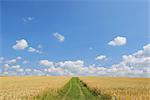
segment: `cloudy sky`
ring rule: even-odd
[[[1,19],[0,21],[1,25],[0,37],[0,75],[86,75],[117,76],[150,77],[150,46],[149,17],[149,4],[148,0],[125,0],[121,1],[117,0],[79,0],[77,1],[73,0],[67,1],[69,0],[43,0],[45,1],[39,0],[38,1],[32,0],[1,0]]]

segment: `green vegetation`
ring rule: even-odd
[[[72,77],[74,78],[62,76],[8,76],[6,77],[0,77],[1,84],[0,87],[0,100],[150,100],[150,78],[142,78],[112,77],[93,77],[86,76],[88,77]]]
[[[39,96],[38,96],[34,99],[41,100],[103,100],[103,98],[89,91],[87,87],[78,79],[80,78],[74,77],[59,91],[58,91],[57,95],[51,95],[50,91],[49,93],[48,91]]]

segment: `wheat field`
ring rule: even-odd
[[[110,96],[113,98],[116,98],[118,100],[150,100],[150,78],[127,78],[119,77],[121,78],[113,77],[80,77],[80,79],[84,82],[82,83],[86,84],[89,89],[93,92],[99,94]]]
[[[70,79],[70,77],[58,76],[52,76],[54,77],[46,76],[22,76],[22,77],[17,76],[11,77],[0,77],[0,100],[33,100],[35,96],[39,95],[45,92],[46,91],[51,91],[53,95],[54,94],[58,92],[57,91],[61,89]]]

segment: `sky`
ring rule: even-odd
[[[0,75],[88,75],[129,76],[137,76],[150,77],[150,49],[149,16],[149,4],[148,0],[142,0],[144,1],[136,0],[86,0],[69,0],[71,1],[65,0],[36,0],[38,1],[32,0],[1,0],[0,3],[1,7],[0,8],[1,12],[0,14],[1,18],[0,23],[1,23],[0,40],[0,62],[1,68]]]

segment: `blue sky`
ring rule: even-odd
[[[84,60],[86,66],[93,64],[109,67],[113,64],[118,63],[122,60],[122,55],[128,55],[138,51],[145,45],[149,43],[149,21],[148,23],[149,15],[149,6],[148,0],[139,1],[135,0],[118,1],[116,0],[109,1],[109,0],[93,0],[84,1],[80,0],[76,1],[69,1],[65,0],[61,1],[58,0],[54,1],[50,0],[44,1],[28,1],[2,0],[1,3],[1,43],[1,56],[8,59],[12,59],[18,56],[22,57],[30,61],[29,66],[34,67],[38,66],[37,62],[42,59],[47,59],[56,62],[70,60]],[[41,54],[27,51],[27,47],[23,50],[14,50],[13,45],[15,45],[17,40],[22,40],[20,39],[25,39],[28,43],[28,47],[33,47],[37,49],[43,53]],[[126,38],[126,43],[119,46],[108,45],[108,43],[118,36]],[[104,55],[107,57],[107,61],[99,61],[95,60],[96,56]],[[54,33],[60,34],[64,39],[63,41],[59,41],[54,35]],[[39,43],[43,48],[38,48]]]

